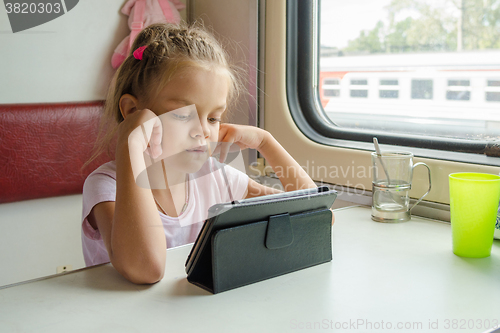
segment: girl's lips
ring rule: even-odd
[[[207,147],[205,146],[200,146],[196,147],[189,149],[185,150],[188,152],[190,152],[205,153],[207,151]]]

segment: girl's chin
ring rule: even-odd
[[[184,158],[177,164],[179,169],[184,172],[190,173],[194,173],[200,170],[201,168],[208,159],[208,154],[200,154],[196,153],[198,154],[188,154],[194,156],[188,156],[188,158]]]
[[[160,156],[159,158],[155,159],[155,164],[157,168],[160,167],[159,172],[161,172],[161,164],[157,164],[163,160],[168,173],[169,171],[187,173],[194,173],[200,170],[204,163],[208,160],[209,156],[207,152],[201,153],[183,152],[172,156],[164,157]]]

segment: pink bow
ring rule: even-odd
[[[143,46],[142,46],[136,49],[133,53],[134,58],[138,60],[142,60],[144,51],[147,47],[147,45]]]

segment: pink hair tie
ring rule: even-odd
[[[143,46],[142,46],[136,49],[133,53],[134,58],[138,60],[142,60],[144,51],[147,47],[147,45]]]

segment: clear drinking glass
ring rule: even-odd
[[[373,175],[372,188],[373,192],[372,211],[372,219],[379,222],[400,222],[409,220],[411,217],[411,209],[417,205],[431,190],[431,175],[430,168],[424,163],[419,163],[413,164],[413,154],[409,152],[384,152],[380,155],[375,152],[371,154],[373,166]],[[428,191],[418,199],[416,203],[410,207],[410,202],[409,191],[411,187],[414,167],[424,165],[428,170],[428,180],[429,184]]]

